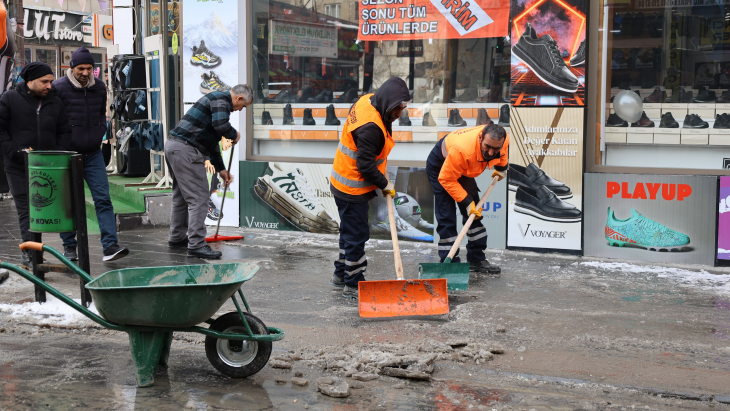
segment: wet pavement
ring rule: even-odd
[[[391,319],[360,319],[356,303],[345,299],[328,283],[339,248],[335,236],[242,229],[222,229],[223,234],[243,233],[243,242],[214,244],[226,261],[256,262],[261,267],[256,277],[242,286],[254,314],[268,325],[284,329],[286,338],[274,344],[273,357],[291,364],[291,370],[267,367],[250,379],[235,380],[218,373],[207,360],[201,334],[177,333],[173,342],[168,368],[159,370],[153,388],[136,388],[127,334],[104,329],[87,320],[54,327],[55,318],[12,317],[0,309],[0,409],[208,409],[417,410],[552,409],[730,409],[730,274],[717,268],[673,267],[509,251],[489,252],[488,258],[502,267],[502,276],[473,275],[468,290],[449,294],[450,314],[441,316]],[[91,235],[92,277],[116,268],[206,263],[185,257],[185,250],[167,250],[165,229],[120,233],[120,243],[131,250],[129,257],[103,265],[98,235]],[[439,358],[433,363],[431,381],[406,380],[381,375],[375,380],[360,383],[347,376],[356,367],[372,370],[380,353]],[[11,204],[0,201],[0,260],[13,263],[19,258],[17,226]],[[368,280],[395,278],[390,241],[372,240],[368,245]],[[437,262],[435,246],[401,242],[406,277],[415,278],[419,262]],[[33,286],[13,273],[0,287],[0,304],[19,304],[33,300]],[[351,383],[349,398],[331,398],[317,392],[317,378],[334,375]],[[78,299],[78,281],[62,274],[47,274],[49,284]],[[61,241],[54,233],[45,236],[45,243],[60,250]],[[301,388],[290,381],[298,371],[310,382]],[[228,301],[218,314],[236,310]]]

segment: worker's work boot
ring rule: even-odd
[[[264,125],[273,125],[273,121],[270,115],[269,111],[263,111],[262,115],[261,124]]]
[[[484,125],[493,124],[493,120],[489,117],[487,112],[485,108],[479,108],[477,114],[477,118],[476,125]]]
[[[283,125],[293,125],[294,123],[293,114],[291,104],[286,103],[288,104],[284,107],[283,120]]]
[[[338,126],[342,123],[340,121],[336,116],[335,109],[333,104],[331,104],[327,106],[326,111],[326,116],[325,125],[331,125]]]
[[[344,279],[338,276],[333,274],[333,276],[331,280],[330,279],[330,284],[335,287],[341,288],[345,287],[345,284]]]
[[[449,116],[448,126],[453,127],[464,127],[468,124],[463,120],[458,109],[452,109],[450,112],[450,118]]]
[[[403,110],[401,115],[399,119],[399,126],[411,126],[412,124],[411,119],[410,121],[409,115],[407,110]]]
[[[302,124],[306,126],[307,125],[316,125],[316,123],[312,115],[312,110],[309,108],[305,108],[303,114],[303,120]]]
[[[217,259],[222,256],[222,252],[213,250],[207,245],[203,246],[203,247],[195,249],[189,249],[187,253],[187,257],[195,257],[205,259]]]
[[[470,271],[491,274],[500,274],[501,270],[499,266],[490,263],[486,260],[475,262],[470,262]]]
[[[358,299],[358,288],[356,287],[352,287],[345,285],[343,289],[343,291],[342,296],[346,298],[353,299]]]

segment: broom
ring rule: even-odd
[[[223,209],[226,197],[228,187],[227,183],[224,188],[224,192],[216,230],[215,235],[211,237],[208,237],[205,239],[207,243],[213,242],[224,241],[230,241],[239,240],[243,239],[243,236],[221,236],[217,233],[219,233],[220,225],[223,215]],[[230,173],[231,168],[234,155],[235,144],[231,146],[231,150],[229,162],[228,167],[228,172]]]

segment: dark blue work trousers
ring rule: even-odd
[[[340,218],[339,235],[339,256],[335,263],[335,275],[344,279],[345,284],[349,287],[357,288],[358,282],[365,280],[364,274],[367,267],[367,259],[365,255],[365,244],[369,239],[368,213],[369,207],[369,202],[357,203],[349,202],[334,196]]]
[[[438,245],[438,252],[441,263],[445,260],[458,236],[456,214],[456,201],[451,197],[438,180],[439,175],[445,159],[440,151],[443,139],[434,147],[427,160],[427,175],[433,189],[435,201],[435,211],[437,223],[437,232],[440,238]],[[482,218],[476,218],[467,233],[467,261],[474,262],[486,260],[485,251],[487,244],[487,232],[482,223]],[[479,190],[474,178],[462,176],[457,181],[474,200],[475,202],[479,201]],[[466,207],[460,208],[464,224],[467,220],[469,215]],[[460,262],[458,248],[452,262]]]

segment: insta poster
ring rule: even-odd
[[[582,185],[584,125],[584,108],[552,108],[516,107],[512,106],[511,116],[508,181],[508,246],[515,247],[573,250],[581,250],[583,189]]]
[[[585,81],[587,50],[586,43],[586,24],[587,0],[511,0],[511,103],[515,106],[585,106]]]
[[[337,206],[330,190],[331,164],[320,164],[246,161],[240,164],[241,177],[240,186],[242,194],[240,198],[241,227],[251,228],[331,234],[338,234],[340,221]],[[399,240],[434,243],[434,229],[433,192],[426,176],[425,168],[388,167],[389,179],[394,182],[397,194],[394,200],[395,217]],[[370,238],[391,240],[386,200],[379,194],[369,202],[369,214]]]
[[[718,242],[717,259],[730,260],[730,177],[726,176],[721,176],[720,181],[718,225]]]
[[[602,257],[663,263],[672,263],[714,265],[716,252],[715,233],[717,209],[717,176],[690,176],[590,173],[584,178],[586,188],[584,250],[584,256]]]

